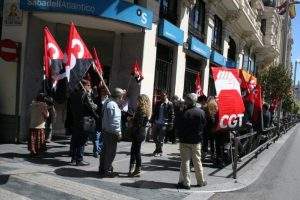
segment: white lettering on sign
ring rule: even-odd
[[[88,4],[67,2],[62,0],[27,0],[27,5],[30,6],[47,7],[58,8],[69,9],[93,13],[95,12],[95,7],[91,6]]]
[[[144,11],[141,16],[141,21],[143,24],[147,24],[148,20],[147,19],[148,16],[146,12],[145,14]]]
[[[240,86],[239,82],[235,76],[233,75],[231,71],[220,71],[217,75],[217,80],[215,82],[217,96],[219,95],[222,90],[236,90],[240,95]]]
[[[221,119],[219,124],[220,128],[224,129],[227,128],[236,128],[237,126],[241,127],[242,125],[242,120],[244,116],[244,114],[231,114],[233,115],[228,116],[230,115],[223,115]]]

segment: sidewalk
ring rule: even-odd
[[[82,190],[83,185],[94,188],[87,189],[97,191],[102,198],[106,195],[114,199],[128,199],[132,198],[139,199],[171,199],[191,199],[195,198],[200,199],[206,199],[217,192],[231,191],[243,188],[249,185],[256,180],[277,152],[293,132],[297,129],[297,125],[281,138],[267,150],[261,153],[258,158],[251,161],[238,172],[238,177],[237,181],[231,178],[232,169],[230,165],[221,170],[214,168],[208,163],[204,163],[204,172],[208,185],[202,188],[198,188],[192,187],[191,191],[185,190],[177,190],[176,185],[178,181],[180,161],[178,144],[166,144],[164,147],[164,155],[161,157],[152,157],[152,153],[154,149],[154,143],[144,143],[142,146],[142,152],[143,172],[140,178],[128,178],[127,175],[129,164],[130,154],[130,143],[126,142],[122,142],[118,144],[118,152],[114,164],[114,171],[119,172],[121,177],[100,179],[98,173],[98,159],[92,157],[92,146],[90,143],[86,148],[86,161],[90,162],[90,166],[82,167],[69,166],[70,159],[68,155],[69,146],[68,141],[61,140],[48,144],[48,151],[40,158],[31,158],[29,157],[26,145],[18,145],[8,144],[0,145],[0,175],[9,175],[16,179],[28,180],[36,184],[40,184],[45,187],[53,189],[79,197],[84,197],[91,199],[80,193],[73,193]],[[197,183],[192,173],[192,186]],[[67,183],[70,185],[75,184],[73,188],[65,188]],[[82,189],[74,191],[75,186]],[[56,186],[63,182],[67,182],[61,186]],[[0,181],[0,190],[1,188],[1,179]],[[243,162],[238,165],[243,165]]]

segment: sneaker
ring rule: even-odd
[[[78,161],[80,162],[76,162],[76,166],[86,166],[90,165],[90,163],[83,161]]]
[[[196,187],[202,187],[207,185],[207,181],[203,181],[203,183],[201,184],[197,184]]]
[[[189,190],[192,188],[189,186],[187,186],[182,183],[178,183],[177,185],[177,189],[184,189]]]

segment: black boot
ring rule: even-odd
[[[133,172],[134,174],[135,164],[130,164],[128,175],[130,177],[132,177]]]
[[[140,177],[141,173],[141,167],[136,167],[133,173],[132,174],[133,177]]]

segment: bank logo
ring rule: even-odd
[[[148,20],[147,21],[148,16],[147,13],[143,12],[141,9],[137,9],[137,13],[136,11],[137,15],[137,16],[141,17],[141,23],[146,24],[147,24]]]

